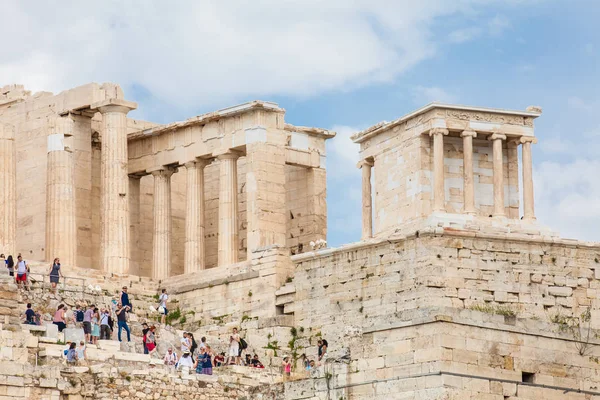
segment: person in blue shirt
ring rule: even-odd
[[[27,303],[27,309],[25,312],[25,323],[31,325],[36,325],[36,315],[33,309],[32,310],[32,305],[31,303]]]
[[[122,289],[121,298],[121,303],[122,307],[130,306],[128,307],[130,308],[126,311],[128,312],[132,309],[132,305],[129,300],[128,294],[127,292],[128,290],[126,286],[125,285]]]

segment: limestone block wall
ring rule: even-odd
[[[578,317],[591,307],[591,322],[581,328],[593,333],[600,325],[597,291],[600,281],[600,246],[573,241],[545,241],[541,238],[512,235],[494,236],[442,230],[436,234],[426,233],[408,238],[376,243],[365,243],[291,257],[296,265],[294,277],[295,299],[292,306],[295,323],[311,335],[325,338],[330,342],[329,356],[339,360],[349,353],[352,360],[349,370],[364,374],[346,378],[351,385],[358,384],[350,398],[371,395],[386,398],[384,394],[397,393],[400,389],[417,393],[425,399],[437,399],[441,393],[454,393],[456,399],[512,396],[517,399],[560,398],[555,389],[540,392],[541,388],[524,388],[518,393],[497,381],[457,376],[446,377],[437,373],[445,368],[453,373],[478,374],[497,379],[506,377],[521,384],[522,372],[536,374],[537,383],[571,388],[588,387],[593,391],[599,385],[600,367],[596,361],[598,347],[593,338],[589,354],[580,355],[573,334],[566,333],[564,325],[555,323],[564,317]],[[363,384],[370,381],[435,371],[438,376],[416,378],[389,384]],[[449,333],[468,341],[460,346],[436,345],[438,340],[448,340]],[[422,324],[434,324],[444,320],[449,326],[446,332],[436,325],[428,328],[416,328]],[[501,359],[511,360],[513,366],[506,368],[499,364]],[[412,339],[394,339],[410,332]],[[436,340],[427,335],[440,335]]]

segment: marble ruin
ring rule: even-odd
[[[210,395],[199,397],[206,384],[182,376],[163,381],[181,398],[501,400],[600,399],[600,244],[562,238],[535,220],[532,144],[537,143],[533,121],[543,114],[539,106],[520,111],[433,103],[391,122],[383,122],[351,136],[360,147],[359,167],[362,172],[362,234],[361,241],[336,248],[320,248],[327,235],[326,178],[326,142],[335,132],[285,123],[285,110],[270,101],[255,101],[165,125],[133,119],[127,115],[138,106],[126,99],[119,85],[92,83],[56,94],[32,93],[15,84],[0,88],[0,225],[0,253],[21,254],[35,263],[61,257],[66,275],[79,277],[84,283],[114,289],[122,281],[128,281],[141,302],[153,303],[149,296],[165,286],[186,316],[180,327],[197,330],[218,341],[234,326],[240,326],[253,351],[268,360],[273,374],[250,376],[233,368],[210,387]],[[109,364],[90,366],[77,387],[70,373],[55,369],[50,384],[31,364],[31,355],[46,357],[55,349],[41,340],[17,341],[17,331],[28,337],[15,320],[25,301],[10,282],[3,283],[0,297],[15,304],[2,308],[0,397],[45,399],[118,398],[161,398],[149,379],[120,379],[115,368],[148,369],[149,357],[114,355]],[[285,353],[296,363],[301,352],[314,359],[316,339],[325,337],[330,345],[325,362],[308,374],[296,369],[291,379],[282,382],[278,368]],[[23,365],[21,374],[11,373],[8,361]]]

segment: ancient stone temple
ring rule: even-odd
[[[108,273],[150,276],[157,279],[233,263],[250,258],[255,250],[270,246],[287,247],[294,254],[308,250],[310,241],[326,238],[325,178],[325,140],[335,135],[327,130],[293,126],[284,122],[285,111],[274,103],[257,101],[195,117],[182,122],[160,125],[132,119],[126,115],[138,105],[123,99],[123,91],[114,84],[90,84],[57,94],[27,92],[20,85],[2,88],[0,115],[4,182],[2,220],[12,231],[3,231],[0,252],[13,254],[19,251],[29,258],[50,261],[59,254],[64,265],[98,269]]]
[[[18,85],[0,89],[0,172],[5,186],[0,198],[0,253],[23,253],[31,260],[63,259],[66,272],[109,292],[126,279],[144,306],[153,303],[148,294],[166,288],[182,314],[175,327],[206,336],[217,351],[225,351],[233,327],[240,327],[252,353],[258,355],[268,367],[262,375],[247,376],[249,370],[221,369],[211,397],[267,399],[572,400],[600,398],[600,244],[564,238],[536,221],[531,146],[537,142],[533,122],[543,114],[539,106],[520,111],[433,103],[391,122],[383,122],[351,136],[359,145],[363,208],[347,218],[363,218],[361,241],[336,248],[326,248],[326,208],[325,141],[336,134],[323,129],[292,126],[284,122],[285,111],[273,102],[256,101],[165,125],[130,119],[127,113],[136,107],[115,84],[90,84],[57,94],[28,92]],[[10,398],[62,399],[126,397],[134,387],[138,398],[159,398],[135,379],[120,379],[115,368],[137,368],[138,376],[160,373],[144,370],[152,359],[145,355],[92,355],[89,371],[81,373],[82,384],[73,381],[73,371],[54,370],[50,384],[37,368],[20,381],[0,369],[0,393],[23,393]],[[0,297],[16,304],[0,309],[5,325],[14,328],[15,310],[24,307],[11,283],[1,287]],[[1,359],[24,365],[27,358],[0,324],[0,343],[12,348],[0,351]],[[204,382],[169,374],[172,384],[189,398],[201,398]],[[30,356],[50,358],[55,348],[41,342],[27,345]],[[282,377],[279,368],[284,355],[295,365],[291,377]],[[319,362],[316,342],[326,338],[328,349]],[[307,372],[302,364],[302,353],[318,363]],[[90,289],[84,293],[99,304],[106,300]],[[137,319],[152,318],[141,306]],[[174,334],[166,328],[160,332],[165,341]]]

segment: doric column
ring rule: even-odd
[[[464,185],[463,189],[464,199],[464,213],[471,214],[475,214],[474,182],[473,173],[473,140],[477,135],[476,131],[466,130],[461,133],[461,137],[463,138],[463,165]]]
[[[75,266],[77,250],[76,221],[74,174],[72,149],[67,146],[66,141],[72,136],[74,121],[69,116],[65,117],[59,117],[51,122],[51,131],[47,138],[47,176],[46,199],[46,261],[51,261],[57,257],[61,259],[61,264],[65,266]]]
[[[374,163],[370,160],[360,160],[357,166],[362,170],[362,234],[361,239],[365,240],[373,236],[372,221],[372,198],[371,175],[371,170]]]
[[[432,128],[429,133],[433,138],[433,178],[434,182],[433,193],[433,212],[445,212],[445,201],[444,178],[444,149],[443,136],[448,135],[449,131],[447,129],[439,128]]]
[[[153,246],[152,277],[157,280],[161,280],[169,277],[171,260],[171,176],[176,171],[172,168],[164,167],[151,172],[154,177],[154,200],[153,209],[154,219]]]
[[[139,250],[140,208],[140,185],[142,176],[138,175],[129,175],[129,201],[130,223],[130,270],[132,274],[140,275],[139,266],[140,259],[141,259]]]
[[[16,259],[16,155],[16,151],[14,133],[14,126],[0,123],[0,180],[2,186],[0,190],[0,228],[0,253],[4,253],[7,258],[10,254]]]
[[[532,171],[532,163],[531,144],[536,142],[536,138],[532,137],[521,137],[520,141],[522,144],[522,157],[523,179],[523,200],[524,220],[536,220],[534,209],[534,193]]]
[[[129,204],[128,191],[129,187],[128,168],[127,135],[127,113],[137,107],[135,103],[117,99],[111,99],[92,105],[92,109],[97,109],[102,115],[101,185],[101,213],[102,223],[101,236],[102,266],[106,272],[124,274],[129,273]]]
[[[506,140],[506,135],[495,133],[488,138],[493,144],[493,191],[494,202],[493,217],[505,216],[504,205],[504,190],[503,167],[503,140]]]
[[[208,163],[203,160],[198,160],[185,163],[187,171],[186,179],[187,183],[186,192],[186,208],[185,231],[185,252],[184,273],[189,273],[200,270],[205,268],[204,221],[204,168]]]
[[[238,262],[238,207],[237,184],[237,160],[240,155],[236,152],[228,150],[215,154],[220,162],[220,177],[219,204],[218,245],[218,266],[222,266]]]

